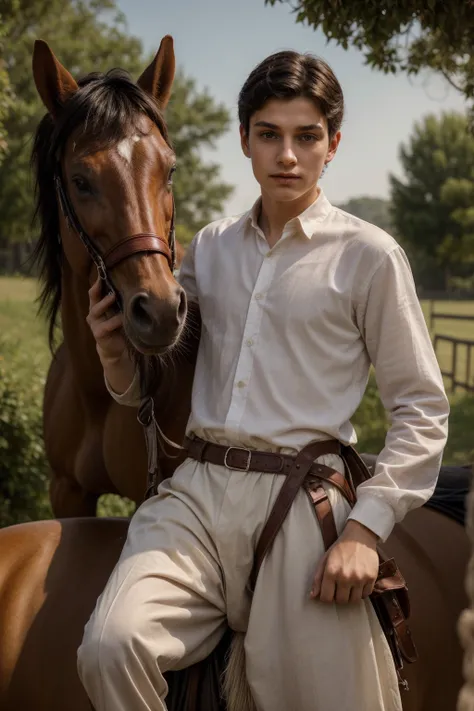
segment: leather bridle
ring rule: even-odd
[[[124,238],[105,253],[101,254],[87,233],[82,227],[71,202],[62,175],[61,165],[58,161],[56,168],[54,179],[60,207],[69,228],[75,230],[93,262],[97,268],[100,277],[107,291],[114,293],[116,298],[116,306],[118,310],[123,310],[119,292],[114,285],[109,272],[125,260],[134,255],[148,253],[162,254],[167,259],[171,272],[175,272],[176,260],[175,213],[175,205],[173,200],[173,211],[168,239],[153,233],[138,233]]]

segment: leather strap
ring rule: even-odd
[[[329,479],[337,472],[329,467],[315,462],[314,460],[328,453],[335,453],[332,440],[323,442],[312,442],[303,448],[294,459],[292,467],[287,476],[279,493],[258,541],[255,553],[253,566],[249,580],[250,591],[254,590],[259,570],[267,553],[272,545],[277,534],[284,522],[293,502],[310,471],[317,478]],[[349,496],[353,496],[349,486]],[[329,447],[330,452],[328,452],[328,445],[333,445]],[[344,482],[343,476],[339,475]]]
[[[163,238],[155,234],[147,233],[140,233],[125,238],[111,248],[103,257],[106,268],[110,270],[117,266],[121,262],[133,255],[146,252],[152,252],[161,254],[165,256],[171,269],[172,254],[167,241]]]
[[[352,506],[355,502],[355,493],[344,476],[335,470],[314,461],[325,454],[340,454],[340,443],[336,440],[313,441],[302,449],[296,456],[279,453],[261,451],[212,443],[198,437],[186,438],[184,442],[188,456],[200,462],[207,462],[233,470],[247,472],[251,471],[286,475],[286,479],[278,495],[269,517],[262,531],[256,547],[253,566],[249,581],[249,588],[253,590],[262,563],[286,517],[297,494],[308,475],[318,480],[327,480],[339,490]],[[337,533],[331,508],[323,488],[319,487],[325,496],[318,493],[315,509],[319,520],[324,520],[324,531],[329,541],[329,536],[337,538]],[[311,497],[316,494],[317,489],[309,492]]]
[[[328,550],[338,538],[338,534],[332,509],[327,493],[321,485],[316,488],[308,491],[309,497],[314,506],[315,511],[320,527],[324,544],[326,550]]]

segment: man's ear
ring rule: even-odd
[[[328,151],[326,158],[326,166],[332,161],[336,154],[341,138],[341,133],[339,130],[332,139],[329,144]]]
[[[242,124],[241,124],[239,128],[241,143],[242,150],[244,154],[247,158],[251,158],[249,143],[248,136]]]

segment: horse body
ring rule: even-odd
[[[5,711],[90,711],[90,705],[76,672],[76,652],[82,637],[82,632],[124,544],[128,522],[122,519],[82,518],[24,524],[0,530],[0,668],[0,708]],[[418,662],[404,669],[411,690],[402,693],[404,711],[454,711],[461,683],[461,650],[456,634],[456,621],[466,604],[463,582],[465,569],[470,553],[469,544],[463,527],[438,512],[423,508],[412,512],[395,529],[385,546],[386,552],[395,556],[407,580],[412,606],[411,628],[420,656]],[[169,675],[172,696],[184,672],[175,672]],[[196,711],[210,711],[202,699],[197,701]],[[170,697],[170,709],[175,708]]]
[[[103,372],[86,319],[88,308],[87,292],[89,283],[77,277],[65,266],[63,280],[61,309],[64,339],[53,358],[48,374],[43,405],[45,450],[51,471],[50,497],[54,514],[59,518],[95,515],[98,496],[105,493],[117,493],[139,504],[145,495],[147,466],[145,442],[142,427],[138,422],[136,409],[118,405],[110,396],[105,386]],[[192,359],[177,356],[177,369],[168,368],[166,381],[157,396],[161,406],[156,418],[169,438],[181,442],[189,413],[191,386],[194,369]],[[171,475],[182,457],[160,457],[160,465],[164,477]]]
[[[136,412],[130,408],[120,407],[110,396],[105,387],[103,372],[86,319],[88,308],[87,294],[89,282],[78,278],[65,264],[62,282],[62,299],[61,310],[64,339],[51,363],[46,384],[43,409],[44,415],[44,435],[46,454],[51,470],[50,497],[54,514],[58,517],[95,515],[98,496],[105,493],[119,493],[138,503],[142,500],[146,487],[146,455],[142,430],[136,419]]]

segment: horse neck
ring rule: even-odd
[[[102,395],[106,394],[102,367],[96,349],[95,342],[86,320],[89,308],[89,301],[88,294],[89,284],[88,280],[80,277],[72,270],[68,263],[64,260],[62,279],[61,315],[64,342],[80,392],[86,394]]]

